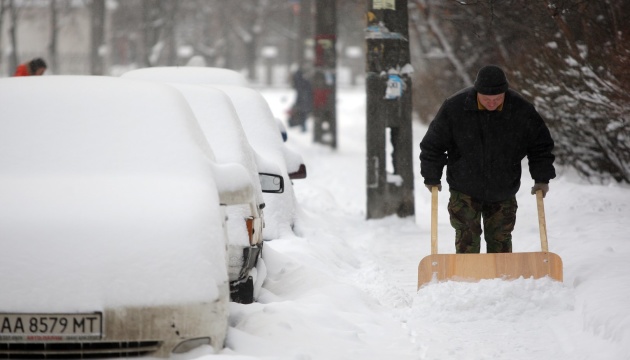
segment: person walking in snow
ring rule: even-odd
[[[47,64],[42,58],[36,58],[26,63],[20,64],[16,69],[16,71],[13,76],[36,76],[43,75],[47,68]]]
[[[521,162],[527,155],[531,177],[534,181],[531,194],[541,189],[544,197],[549,190],[549,180],[555,178],[553,147],[554,142],[544,121],[532,104],[527,101],[517,92],[509,88],[505,73],[499,66],[489,65],[479,69],[474,85],[459,91],[445,100],[420,143],[421,172],[425,186],[431,191],[434,186],[441,190],[441,180],[444,166],[446,166],[446,178],[450,192],[448,207],[451,224],[455,230],[456,253],[480,253],[481,221],[483,217],[483,231],[488,253],[512,252],[512,232],[516,221],[517,203],[515,196],[520,187],[521,173]]]
[[[289,126],[300,126],[303,132],[306,131],[306,122],[312,110],[313,98],[313,94],[311,82],[306,77],[303,69],[299,68],[293,75],[292,79],[293,87],[296,92],[296,99],[294,104],[292,107],[289,122]]]

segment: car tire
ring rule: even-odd
[[[248,276],[246,280],[231,284],[230,295],[232,301],[237,303],[246,304],[250,304],[254,302],[254,282],[252,276]]]

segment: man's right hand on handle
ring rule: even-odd
[[[438,189],[438,191],[441,191],[442,190],[442,186],[441,184],[433,185],[429,184],[425,184],[425,187],[430,191],[428,192],[432,192],[432,188],[435,187],[439,188]]]

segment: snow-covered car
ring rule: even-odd
[[[120,75],[124,78],[137,79],[175,83],[202,84],[206,86],[218,88],[226,93],[234,105],[249,142],[257,154],[262,155],[257,157],[258,171],[273,174],[280,172],[284,179],[285,191],[281,194],[264,194],[266,206],[265,222],[266,226],[263,234],[264,240],[272,240],[291,230],[294,223],[296,207],[294,194],[291,180],[306,178],[306,168],[301,155],[289,149],[283,141],[280,130],[268,104],[259,92],[244,85],[245,79],[242,75],[231,70],[216,68],[184,67],[158,67],[132,70]]]
[[[296,200],[291,179],[306,178],[306,169],[300,155],[287,148],[278,129],[277,123],[267,102],[259,92],[251,88],[227,85],[208,85],[224,92],[232,101],[240,119],[250,144],[256,151],[281,169],[281,173],[285,179],[285,192],[276,197],[266,196],[265,200],[268,210],[266,220],[271,230],[267,231],[266,235],[272,239],[281,237],[292,229],[296,214]]]
[[[288,140],[288,134],[287,129],[284,123],[281,119],[277,118],[275,118],[280,132],[284,143],[285,142]]]
[[[200,127],[184,97],[171,86],[106,77],[66,76],[0,79],[0,243],[0,358],[88,358],[147,356],[166,357],[208,344],[215,350],[222,348],[227,332],[229,293],[224,205],[247,203],[253,194],[245,168],[237,164],[217,164]]]
[[[165,66],[161,67],[153,67],[136,69],[125,72],[122,76],[125,77],[141,79],[158,79],[164,82],[198,84],[206,84],[210,83],[240,86],[249,86],[246,78],[241,74],[231,69],[208,67],[198,67],[194,66],[178,67],[172,67]]]
[[[196,67],[155,67],[135,69],[125,72],[122,76],[128,78],[155,80],[159,80],[163,82],[170,82],[194,84],[219,85],[225,85],[249,87],[247,79],[241,74],[233,70],[223,68],[209,67]],[[291,179],[302,179],[306,177],[306,167],[301,156],[285,146],[283,150],[287,159],[287,169]],[[276,118],[280,132],[285,142],[287,134],[283,122]]]
[[[273,165],[268,166],[267,172],[259,173],[257,164],[264,161],[251,147],[230,98],[220,90],[196,85],[170,83],[185,97],[194,113],[219,163],[238,163],[247,169],[254,192],[254,196],[248,205],[235,205],[227,207],[229,244],[228,251],[228,266],[232,301],[250,304],[256,298],[264,280],[265,269],[261,257],[263,243],[265,202],[262,193],[281,194],[284,189],[284,180],[278,167],[272,171]]]

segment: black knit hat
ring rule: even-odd
[[[35,58],[28,63],[29,69],[31,73],[35,73],[39,68],[47,69],[47,65],[45,61],[41,58]]]
[[[496,95],[504,93],[508,90],[508,82],[505,74],[500,67],[493,65],[488,65],[481,68],[478,73],[474,85],[475,90],[479,93],[485,95]]]

